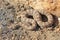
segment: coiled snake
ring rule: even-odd
[[[38,24],[41,28],[45,27],[52,26],[53,22],[53,18],[51,14],[47,13],[41,13],[38,15],[34,15],[34,20],[36,20]],[[47,17],[47,21],[45,22],[41,20],[46,20],[41,17],[44,16],[45,17],[46,16]],[[41,15],[42,15],[43,16],[41,16]]]
[[[44,14],[37,12],[39,11],[37,11],[33,9],[29,9],[29,10],[24,11],[18,14],[17,18],[21,17],[21,20],[20,25],[24,28],[30,30],[32,30],[36,28],[37,27],[36,24],[37,24],[42,28],[47,27],[53,24],[53,18],[51,14],[47,13],[42,13]],[[47,17],[48,21],[44,22],[43,20],[42,22],[42,16],[40,15],[45,15]]]

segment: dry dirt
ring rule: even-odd
[[[53,21],[55,21],[54,25],[50,26],[52,27],[44,28],[45,29],[38,28],[32,31],[26,30],[19,25],[18,23],[20,22],[19,19],[16,18],[17,14],[17,13],[22,12],[27,9],[33,8],[34,9],[42,13],[45,11],[51,13],[57,17],[59,18],[60,16],[60,0],[0,0],[0,40],[60,40],[60,23],[56,23],[59,21],[55,20]]]

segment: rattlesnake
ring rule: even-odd
[[[27,10],[22,12],[21,11],[20,15],[17,16],[17,18],[21,17],[21,20],[20,25],[24,27],[23,28],[30,30],[32,30],[36,28],[36,21],[33,19],[32,18],[28,18],[28,16],[32,16],[33,18],[33,12],[32,11],[34,10]],[[31,11],[30,13],[28,12]],[[37,13],[36,12],[36,14],[37,14]]]
[[[37,11],[33,9],[29,9],[29,10],[24,11],[18,14],[17,18],[21,17],[19,18],[21,18],[21,22],[18,23],[22,26],[23,26],[23,28],[30,30],[32,30],[36,28],[36,24],[37,24],[42,28],[47,27],[53,24],[53,18],[51,14],[47,13],[42,13],[44,14],[37,12],[39,11]],[[48,21],[47,22],[43,22],[42,20],[42,16],[40,15],[45,15],[47,17]],[[31,17],[31,18],[30,19],[30,17]]]
[[[38,15],[34,15],[34,19],[36,20],[38,24],[41,28],[45,27],[52,26],[53,22],[53,18],[51,14],[49,13],[41,13]],[[46,21],[42,21],[42,20],[46,20],[42,18],[44,17],[43,16],[47,18],[47,20]]]

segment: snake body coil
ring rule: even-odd
[[[52,26],[53,23],[53,18],[52,15],[48,13],[41,14],[41,13],[40,14],[36,16],[36,15],[34,15],[34,19],[36,20],[39,26],[40,26],[41,28],[48,27],[48,26]],[[44,21],[41,21],[46,19],[43,19],[43,17],[42,16],[46,16],[47,17],[47,21],[44,22]],[[42,16],[41,16],[42,15]]]
[[[29,10],[24,11],[19,14],[18,17],[20,16],[21,18],[21,23],[20,23],[22,27],[23,25],[23,28],[30,30],[32,30],[36,28],[36,24],[37,24],[42,28],[47,27],[53,24],[53,18],[51,14],[47,13],[42,14],[43,15],[47,17],[48,21],[44,22],[43,20],[42,22],[42,19],[41,13],[40,13],[37,11],[33,9],[29,9]]]

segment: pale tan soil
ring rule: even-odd
[[[60,0],[6,0],[13,5],[18,5],[20,3],[31,6],[32,7],[37,10],[42,12],[43,10],[47,12],[51,13],[55,15],[60,16],[59,13],[60,15],[60,10],[59,12],[60,8]]]
[[[60,0],[53,0],[53,3],[52,0],[39,0],[41,1],[37,0],[0,0],[0,40],[60,40],[60,23],[56,26],[53,28],[52,27],[54,26],[42,29],[38,28],[32,31],[30,31],[26,30],[19,25],[17,24],[20,22],[19,19],[16,18],[17,15],[15,15],[19,12],[22,12],[26,9],[32,8],[37,10],[41,12],[46,11],[46,12],[50,12],[55,15],[57,15],[57,17],[60,17]],[[58,22],[55,20],[54,20],[54,21]],[[29,6],[30,6],[30,7],[29,8]]]
[[[60,10],[59,12],[60,8],[60,0],[40,0],[32,1],[34,0],[29,0],[29,5],[33,7],[33,8],[38,10],[41,11],[42,10],[43,11],[44,10],[51,13],[56,15],[59,16],[60,16],[59,13],[60,15]]]

